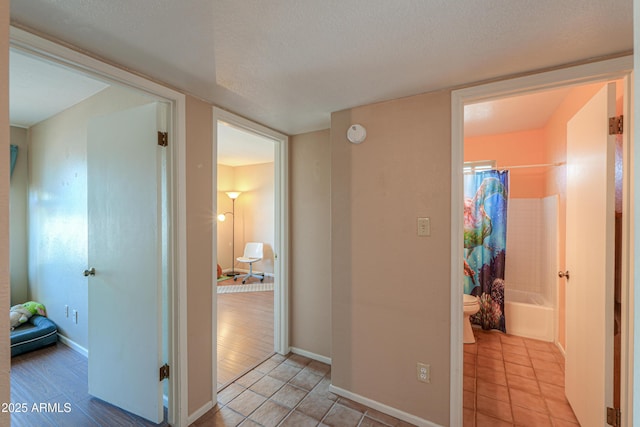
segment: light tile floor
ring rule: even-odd
[[[495,332],[484,331],[474,328],[476,344],[464,344],[464,427],[541,426],[577,427],[579,424],[565,397],[564,388],[564,357],[554,344]]]
[[[556,347],[551,343],[474,329],[477,343],[464,345],[464,427],[538,426],[575,427],[579,425],[564,395],[564,357]],[[301,427],[310,426],[365,427],[412,426],[405,422],[331,393],[329,389],[331,374],[330,366],[298,355],[275,355],[219,392],[217,405],[192,425],[197,426],[262,426],[266,427],[287,426]]]
[[[288,356],[274,355],[254,369],[218,392],[218,405],[196,421],[192,426],[231,426],[296,427],[319,426],[354,427],[408,427],[412,425],[352,401],[337,396],[329,391],[331,373],[330,366],[298,355],[291,354]]]

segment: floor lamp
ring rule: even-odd
[[[228,273],[231,277],[235,277],[237,275],[235,272],[235,226],[235,201],[242,192],[233,191],[231,192],[226,192],[227,196],[232,200],[232,212],[225,212],[218,215],[218,220],[222,222],[226,220],[226,215],[230,214],[232,217],[232,269],[230,274]]]

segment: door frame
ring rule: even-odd
[[[463,254],[463,184],[462,171],[464,152],[464,105],[468,104],[562,87],[582,85],[610,80],[624,79],[625,92],[623,114],[630,119],[625,120],[629,126],[623,135],[624,168],[623,191],[623,221],[622,292],[621,359],[621,401],[622,425],[631,425],[633,404],[633,344],[634,340],[633,319],[634,307],[632,283],[630,279],[633,271],[633,245],[630,237],[633,229],[631,218],[632,211],[633,163],[630,155],[633,138],[632,89],[633,55],[617,58],[490,83],[452,91],[451,106],[451,130],[452,134],[451,155],[451,325],[450,413],[450,425],[462,425],[463,413],[462,398],[463,394],[462,289],[458,284],[462,283],[461,261]]]
[[[212,212],[218,212],[217,207],[217,131],[218,121],[223,121],[240,129],[274,140],[274,217],[275,221],[274,240],[274,254],[276,258],[274,265],[274,274],[277,279],[274,289],[274,351],[285,356],[290,351],[289,332],[289,188],[288,181],[289,171],[288,150],[289,140],[288,136],[223,109],[213,106],[212,176],[213,188],[212,200],[213,200]],[[217,340],[213,340],[212,373],[212,382],[215,394],[217,381]],[[212,292],[212,330],[217,332],[217,292]],[[217,259],[217,222],[215,223],[213,241],[213,259]]]
[[[122,69],[11,25],[10,30],[10,47],[82,72],[115,85],[123,86],[146,93],[169,103],[171,118],[169,124],[170,144],[167,153],[170,212],[169,226],[170,230],[168,254],[170,272],[168,280],[169,308],[168,349],[172,375],[169,379],[169,422],[176,426],[187,426],[188,394],[187,368],[186,275],[186,177],[185,169],[186,147],[186,116],[185,111],[186,99],[185,95]]]

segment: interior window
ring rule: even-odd
[[[483,160],[479,161],[464,162],[463,167],[463,174],[469,174],[481,171],[487,170],[491,170],[496,168],[496,160]]]

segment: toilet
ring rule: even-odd
[[[463,294],[463,310],[464,314],[463,325],[463,343],[468,344],[475,343],[475,340],[470,321],[470,317],[479,311],[480,307],[478,299],[476,296],[469,295],[467,294]]]

